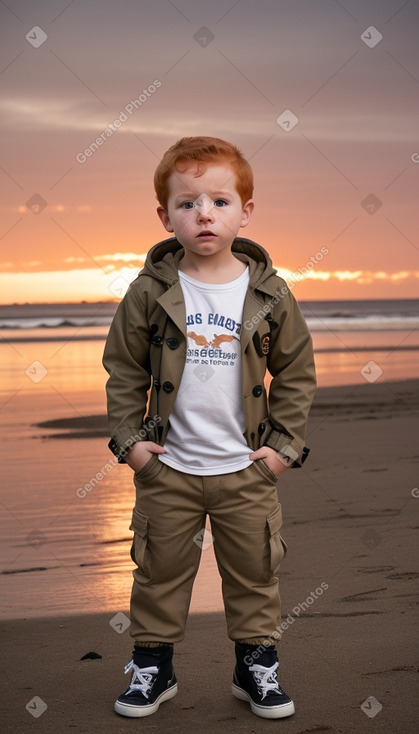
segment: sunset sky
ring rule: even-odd
[[[167,236],[155,214],[156,202],[151,180],[162,153],[180,137],[199,134],[219,136],[236,143],[251,163],[255,177],[255,214],[242,234],[266,247],[281,275],[306,274],[295,287],[297,299],[396,298],[419,297],[418,183],[419,179],[419,76],[418,51],[419,3],[414,0],[242,0],[117,0],[9,0],[0,3],[1,48],[0,53],[1,200],[0,303],[88,301],[117,299],[143,263],[148,248]],[[91,146],[100,135],[101,146]],[[329,252],[319,259],[321,247]]]

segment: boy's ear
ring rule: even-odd
[[[240,223],[240,227],[244,227],[248,225],[251,219],[253,213],[254,207],[254,201],[251,199],[246,202],[246,203],[243,208],[242,213],[241,221]]]
[[[158,206],[157,210],[156,210],[159,217],[163,225],[168,232],[172,232],[174,231],[172,226],[170,220],[169,216],[165,209],[161,206]]]

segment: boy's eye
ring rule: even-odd
[[[186,209],[190,209],[194,208],[194,203],[191,201],[187,201],[182,204],[182,208]]]
[[[221,207],[228,205],[226,204],[228,203],[224,200],[222,199],[218,199],[214,202],[214,206]]]

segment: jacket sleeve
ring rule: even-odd
[[[111,437],[109,448],[122,460],[121,455],[134,443],[140,440],[147,440],[147,435],[142,429],[147,403],[147,395],[151,381],[149,361],[149,348],[150,338],[147,315],[147,294],[131,287],[119,305],[110,328],[105,347],[103,358],[103,364],[109,375],[106,385],[109,430]]]
[[[315,393],[316,381],[312,341],[306,322],[296,301],[291,292],[287,290],[273,310],[272,341],[267,366],[272,378],[269,393],[269,411],[271,430],[264,442],[268,446],[287,455],[294,460],[294,466],[300,466],[307,457],[309,449],[305,447],[306,431],[309,410]]]

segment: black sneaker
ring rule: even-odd
[[[259,647],[236,643],[236,654],[237,664],[234,672],[232,688],[232,694],[238,698],[249,702],[252,712],[261,717],[270,719],[287,717],[295,713],[294,703],[281,688],[277,680],[278,661],[275,646],[266,647],[259,655],[252,655]]]
[[[164,646],[156,648],[140,647],[134,647],[133,659],[125,666],[124,673],[133,672],[131,683],[129,687],[115,702],[114,709],[118,714],[129,717],[141,717],[150,715],[156,712],[161,703],[174,697],[178,691],[176,678],[172,663],[173,650],[172,646]]]

